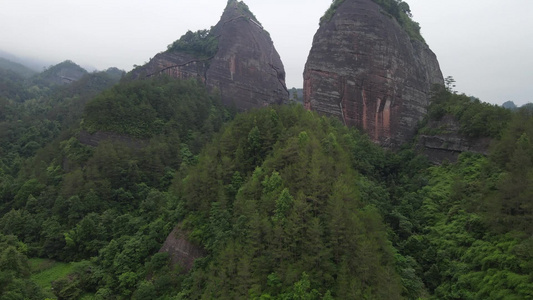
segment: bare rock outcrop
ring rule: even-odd
[[[289,97],[285,82],[285,74],[284,67],[269,35],[244,3],[234,0],[230,0],[218,24],[211,29],[209,35],[216,38],[218,47],[214,54],[207,57],[189,52],[169,49],[169,50],[158,54],[145,65],[132,71],[132,78],[142,78],[164,74],[179,78],[195,78],[206,84],[209,88],[219,90],[224,104],[234,106],[240,110],[247,110],[251,108],[283,103],[287,102]]]
[[[178,265],[184,269],[185,271],[189,271],[193,267],[195,259],[205,256],[205,251],[200,247],[195,245],[187,240],[185,232],[181,229],[180,225],[177,225],[168,236],[164,243],[159,252],[164,252],[169,254],[170,260],[171,265]]]
[[[423,41],[412,39],[396,20],[372,0],[345,0],[339,6],[330,20],[323,23],[315,35],[304,73],[304,103],[307,108],[322,114],[337,117],[349,126],[355,126],[364,130],[376,142],[384,146],[394,148],[411,139],[416,134],[416,124],[426,115],[430,96],[430,90],[433,84],[443,84],[443,78],[436,56]]]

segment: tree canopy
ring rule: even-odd
[[[311,112],[298,105],[273,106],[238,114],[220,105],[219,96],[195,81],[158,77],[147,80],[117,83],[105,72],[86,75],[77,82],[64,86],[22,84],[0,99],[0,299],[82,298],[181,299],[215,298],[290,299],[526,299],[532,295],[532,252],[533,118],[532,109],[506,110],[444,88],[435,90],[427,122],[447,116],[457,119],[463,136],[493,139],[488,155],[461,153],[457,162],[431,166],[410,144],[395,152],[380,148],[361,132]],[[174,260],[173,251],[159,251],[166,239],[175,228],[180,238],[200,252],[190,270]],[[109,137],[89,146],[81,140],[82,132],[107,133]]]

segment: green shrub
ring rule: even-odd
[[[176,51],[185,52],[200,58],[209,58],[213,56],[217,53],[218,49],[218,38],[211,33],[211,30],[200,30],[193,32],[190,30],[179,39],[172,44],[168,46],[168,51]]]
[[[405,2],[397,0],[371,0],[380,5],[384,12],[396,20],[406,32],[411,39],[420,41],[426,43],[420,32],[420,27],[419,23],[415,22],[412,18],[409,5]],[[321,18],[320,21],[320,25],[329,22],[336,12],[338,8],[345,0],[333,0],[332,4]]]

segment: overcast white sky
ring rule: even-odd
[[[85,67],[92,66],[100,70],[113,66],[129,71],[134,64],[142,65],[188,30],[206,29],[218,22],[228,0],[14,0],[0,0],[0,49],[24,57],[38,58],[53,64],[69,59]],[[422,33],[430,47],[437,55],[444,76],[452,75],[457,82],[457,91],[478,97],[483,101],[500,104],[510,99],[518,105],[533,101],[533,0],[407,0],[415,20],[422,26]],[[285,66],[288,87],[301,87],[303,70],[312,42],[312,38],[318,28],[319,19],[330,4],[332,0],[245,0],[247,4],[270,34]]]

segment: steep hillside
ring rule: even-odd
[[[426,114],[430,96],[429,92],[433,84],[443,84],[443,79],[436,57],[425,43],[408,24],[415,24],[404,13],[400,13],[397,1],[347,0],[336,0],[322,19],[320,28],[315,35],[304,73],[304,103],[307,108],[326,115],[337,117],[345,124],[363,129],[376,142],[389,147],[397,147],[414,136],[416,125]],[[403,18],[412,22],[403,24],[397,22]]]
[[[188,32],[170,46],[168,50],[157,55],[146,65],[135,69],[131,73],[131,78],[143,78],[165,74],[178,78],[196,78],[210,88],[220,92],[223,103],[242,110],[274,104],[280,104],[288,101],[289,96],[285,83],[285,74],[284,67],[269,35],[243,1],[229,0],[220,20],[211,30],[202,30],[195,32]]]

